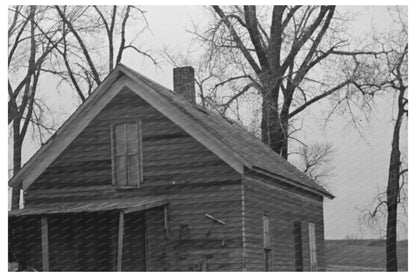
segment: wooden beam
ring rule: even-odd
[[[119,214],[119,223],[118,242],[117,261],[117,271],[122,271],[122,264],[123,246],[124,227],[124,211],[120,211]]]
[[[49,271],[49,250],[48,231],[48,220],[46,216],[42,216],[41,219],[41,235],[42,255],[42,268],[44,272]]]

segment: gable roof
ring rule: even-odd
[[[298,187],[332,198],[331,194],[275,152],[256,137],[237,124],[218,114],[208,111],[197,105],[189,102],[179,95],[124,65],[120,64],[110,73],[104,81],[70,117],[47,143],[39,149],[39,150],[8,183],[13,186],[23,182],[23,189],[27,189],[36,179],[59,155],[69,144],[111,100],[124,87],[128,87],[164,115],[181,127],[202,144],[240,173],[244,173],[246,169],[259,170]]]

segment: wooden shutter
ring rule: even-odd
[[[310,261],[311,271],[317,271],[317,258],[316,243],[315,224],[311,223],[308,224],[309,234],[309,243],[310,257]]]
[[[111,138],[113,178],[113,184],[119,187],[138,187],[143,179],[142,168],[141,121],[133,121],[129,122],[119,123],[112,126],[112,131]]]
[[[268,216],[264,215],[263,218],[263,233],[264,245],[264,249],[272,249],[272,240],[270,224],[270,220]]]

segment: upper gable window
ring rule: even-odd
[[[116,124],[112,126],[112,154],[113,176],[113,184],[119,187],[139,187],[142,180],[142,155],[140,121],[136,121],[134,122],[129,122]]]

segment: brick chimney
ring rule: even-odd
[[[174,90],[178,95],[182,95],[185,99],[194,104],[195,102],[195,88],[194,75],[194,71],[193,67],[189,66],[185,67],[174,68],[173,70],[173,74]]]

